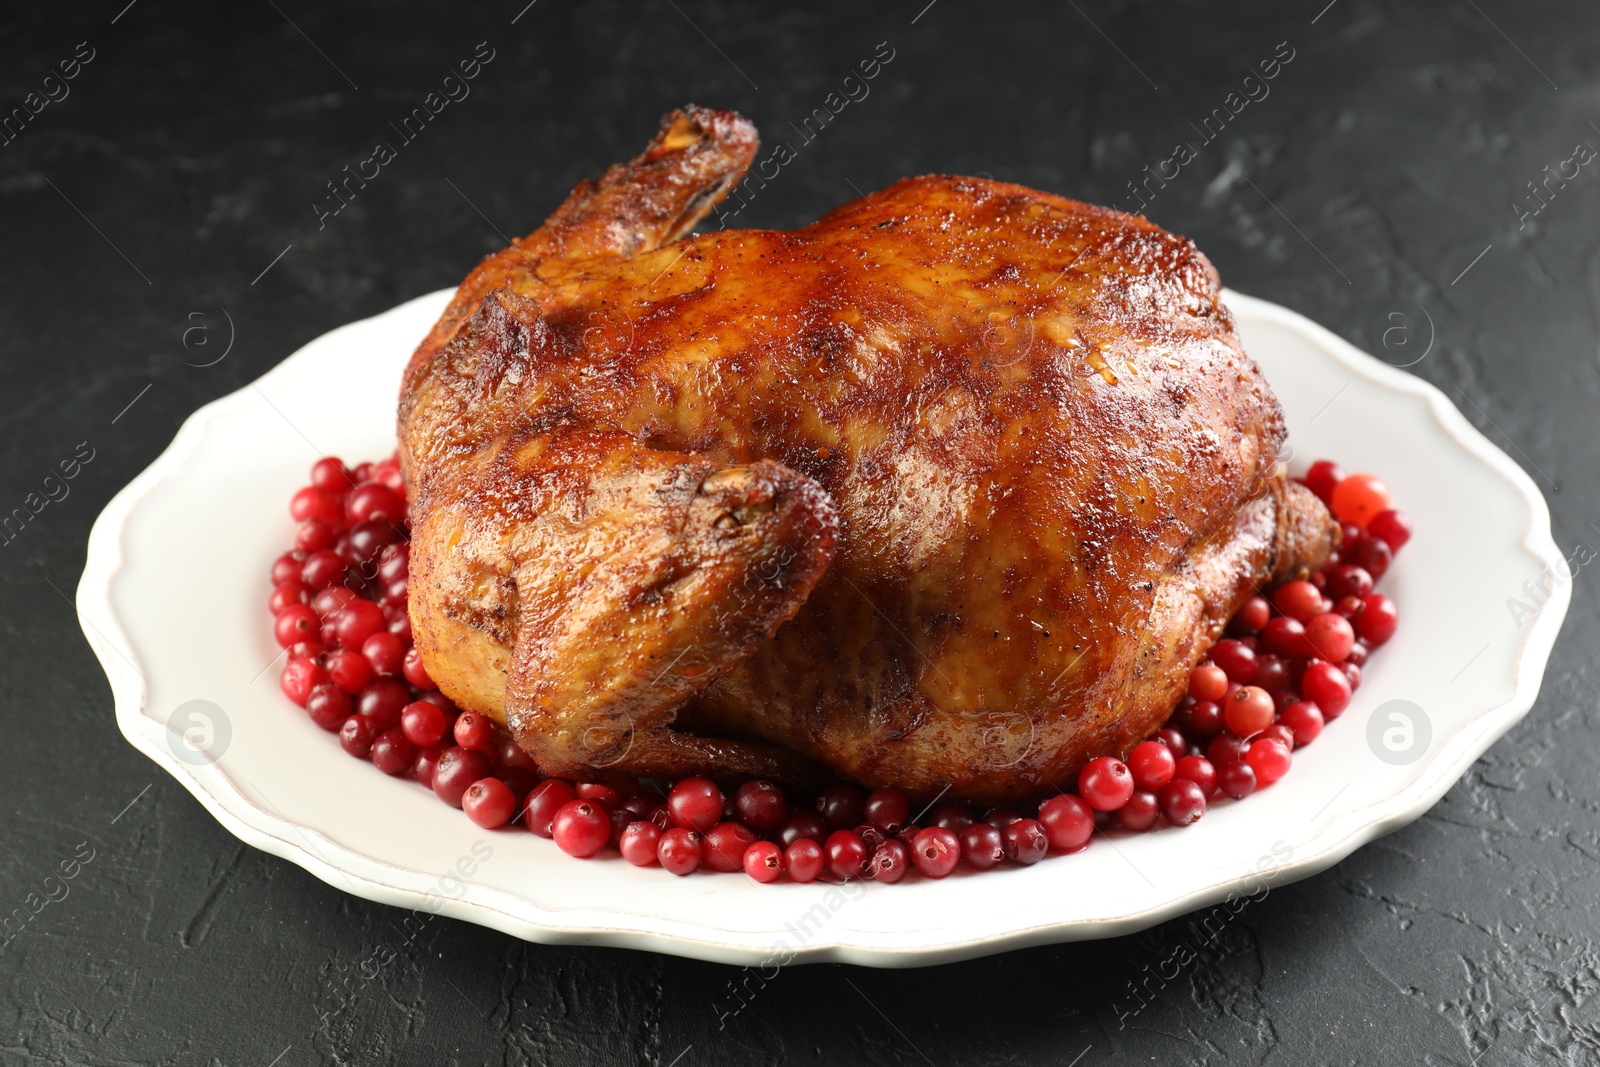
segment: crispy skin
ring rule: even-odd
[[[402,453],[413,502],[412,617],[418,646],[431,675],[456,702],[503,720],[540,764],[557,773],[760,774],[806,784],[826,771],[873,785],[999,803],[1067,785],[1090,756],[1125,752],[1161,725],[1230,614],[1255,588],[1314,569],[1334,545],[1338,529],[1312,494],[1286,481],[1275,458],[1285,432],[1278,403],[1237,340],[1211,265],[1190,243],[1141,219],[1018,186],[953,176],[909,179],[792,232],[729,230],[675,240],[728,189],[755,153],[754,130],[733,114],[692,109],[670,115],[647,153],[577,192],[543,229],[480,265],[413,360],[400,406]]]

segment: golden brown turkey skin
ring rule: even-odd
[[[1282,413],[1258,369],[1241,350],[1210,264],[1189,242],[1140,219],[1006,183],[940,176],[906,180],[793,232],[730,230],[678,239],[727,190],[755,152],[754,131],[736,115],[692,109],[672,115],[643,157],[578,190],[544,228],[479,266],[412,362],[399,413],[402,450],[412,501],[412,622],[431,676],[456,702],[506,721],[521,744],[553,773],[761,774],[803,783],[825,774],[996,803],[1066,786],[1090,756],[1125,752],[1163,723],[1230,613],[1257,587],[1314,569],[1338,536],[1322,505],[1278,470]]]

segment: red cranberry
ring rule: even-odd
[[[668,811],[674,826],[690,828],[702,833],[711,829],[721,818],[724,802],[723,794],[713,782],[703,777],[690,777],[680,781],[672,787],[667,800]]]
[[[1175,771],[1175,779],[1183,779],[1195,783],[1199,788],[1203,796],[1210,797],[1216,793],[1218,786],[1217,772],[1211,761],[1203,756],[1191,755],[1178,760]]]
[[[1236,691],[1228,700],[1224,709],[1224,720],[1230,732],[1242,737],[1254,734],[1266,728],[1273,720],[1276,709],[1271,695],[1256,686],[1245,686]]]
[[[500,778],[486,777],[472,784],[463,795],[462,806],[467,817],[476,825],[485,829],[499,828],[509,822],[516,808],[516,798],[513,792]]]
[[[1337,464],[1329,460],[1317,460],[1308,470],[1302,481],[1325,505],[1331,507],[1334,490],[1346,477],[1346,472]]]
[[[386,546],[378,555],[377,575],[379,580],[386,585],[401,580],[407,579],[409,574],[409,542],[403,541]]]
[[[588,800],[576,799],[565,803],[555,814],[552,824],[552,836],[557,846],[570,855],[580,858],[591,857],[604,848],[611,834],[611,824],[608,814],[598,805]]]
[[[1330,720],[1338,717],[1350,703],[1352,691],[1348,679],[1339,667],[1321,660],[1313,660],[1307,665],[1301,684],[1305,697],[1316,703],[1325,718]]]
[[[959,834],[963,860],[974,869],[988,869],[1001,862],[1005,857],[1001,832],[986,822],[975,822]]]
[[[852,830],[839,829],[830,833],[824,846],[828,870],[835,877],[842,880],[850,880],[860,875],[868,858],[867,848],[861,837]]]
[[[1292,751],[1295,746],[1294,735],[1291,728],[1279,722],[1275,722],[1260,733],[1254,740],[1270,738],[1279,741],[1288,749]]]
[[[343,585],[332,585],[314,592],[309,604],[321,619],[325,620],[345,606],[359,599],[359,595],[352,589]]]
[[[1179,778],[1164,786],[1157,795],[1162,815],[1174,826],[1186,826],[1196,821],[1204,815],[1207,809],[1206,793],[1199,784],[1191,780]]]
[[[945,829],[958,834],[975,821],[972,811],[964,804],[957,802],[944,802],[935,807],[929,820],[929,825]]]
[[[1160,814],[1158,801],[1155,793],[1147,790],[1136,789],[1130,798],[1117,813],[1119,826],[1131,832],[1144,832],[1153,826]]]
[[[1360,668],[1366,665],[1370,652],[1369,648],[1364,641],[1357,639],[1352,646],[1351,652],[1345,663]]]
[[[320,519],[309,518],[299,524],[296,530],[294,542],[296,548],[309,554],[330,548],[335,542],[337,534],[334,527]]]
[[[1295,746],[1302,747],[1309,744],[1319,736],[1324,726],[1324,717],[1318,705],[1311,701],[1300,701],[1291,705],[1282,712],[1279,724],[1291,731]]]
[[[1225,726],[1222,708],[1216,703],[1209,701],[1199,701],[1190,708],[1188,715],[1188,728],[1200,738],[1210,737],[1221,731]]]
[[[955,833],[943,827],[933,826],[919,830],[913,839],[910,852],[914,865],[925,876],[931,878],[941,878],[951,873],[959,862],[961,854],[960,842]]]
[[[869,856],[881,842],[887,839],[890,835],[886,834],[877,827],[869,823],[863,823],[855,827],[853,832],[860,837]]]
[[[895,834],[909,822],[910,816],[909,801],[902,791],[893,787],[878,788],[868,795],[863,805],[863,814],[866,820],[890,835]]]
[[[1269,785],[1283,777],[1290,769],[1292,758],[1289,748],[1279,740],[1267,738],[1259,738],[1251,743],[1245,754],[1245,760],[1254,772],[1260,785]]]
[[[341,545],[340,554],[347,564],[360,568],[362,574],[369,578],[376,577],[377,571],[376,560],[384,549],[396,543],[401,534],[396,526],[387,522],[361,522],[352,527]]]
[[[782,825],[788,814],[788,803],[783,791],[769,781],[749,781],[742,784],[734,795],[734,807],[738,818],[746,825],[758,831],[773,830]]]
[[[1037,819],[1023,818],[1010,823],[1002,832],[1002,848],[1006,858],[1023,865],[1031,865],[1044,858],[1049,849],[1049,837],[1042,824]]]
[[[1210,657],[1216,667],[1220,668],[1230,679],[1241,684],[1248,684],[1253,680],[1256,669],[1256,654],[1254,650],[1239,640],[1224,638],[1216,643],[1211,650]],[[1195,694],[1199,700],[1201,695]]]
[[[344,576],[345,563],[341,556],[333,550],[326,549],[309,554],[303,565],[300,577],[303,583],[314,591],[334,585]]]
[[[1312,654],[1303,624],[1296,619],[1286,615],[1274,617],[1263,631],[1262,637],[1267,646],[1279,655],[1291,658],[1301,658]],[[1316,608],[1320,609],[1320,597]]]
[[[1145,741],[1135,746],[1126,763],[1137,788],[1154,791],[1169,782],[1173,775],[1176,761],[1173,752],[1166,744],[1159,741]]]
[[[777,880],[783,872],[783,856],[778,846],[768,841],[756,841],[748,846],[742,858],[742,866],[745,873],[754,880],[760,883],[769,883]]]
[[[1165,746],[1175,759],[1187,754],[1188,750],[1188,744],[1182,732],[1175,728],[1168,726],[1158,731],[1153,740]]]
[[[1362,676],[1362,672],[1360,667],[1347,661],[1338,666],[1344,675],[1352,693],[1360,687]]]
[[[378,734],[372,743],[370,757],[374,765],[381,771],[392,776],[403,774],[412,768],[416,757],[417,748],[397,727]]]
[[[1074,852],[1087,845],[1094,830],[1094,812],[1082,798],[1068,794],[1062,794],[1048,799],[1040,805],[1038,821],[1046,833],[1050,848],[1058,852]]]
[[[1323,600],[1322,593],[1309,581],[1300,580],[1287,583],[1275,591],[1272,598],[1275,606],[1284,616],[1303,622],[1319,611]]]
[[[1248,763],[1240,760],[1219,766],[1217,773],[1219,786],[1222,792],[1233,799],[1241,799],[1251,794],[1256,789],[1257,781],[1255,772]]]
[[[1256,674],[1253,684],[1271,693],[1290,684],[1290,671],[1288,663],[1280,656],[1269,652],[1258,656]]]
[[[386,631],[373,634],[367,638],[361,647],[361,654],[368,662],[374,673],[380,676],[395,676],[401,674],[401,666],[407,645],[397,636]]]
[[[426,746],[419,749],[412,767],[412,775],[420,783],[431,790],[434,776],[439,762],[442,758],[445,749],[443,745]]]
[[[339,458],[330,456],[319,459],[312,467],[310,480],[313,486],[333,495],[341,496],[355,484],[350,480],[348,472]]]
[[[1009,806],[998,806],[985,813],[983,820],[999,830],[1003,830],[1012,823],[1023,817],[1016,809]]]
[[[1103,756],[1090,760],[1081,771],[1079,777],[1079,794],[1092,807],[1101,811],[1113,811],[1119,809],[1130,797],[1135,787],[1134,781],[1126,765],[1119,760]]]
[[[898,839],[890,838],[879,844],[873,851],[867,866],[866,875],[877,881],[890,884],[897,883],[903,879],[910,865],[910,857],[908,848]]]
[[[700,867],[703,856],[701,834],[684,827],[675,827],[663,833],[658,844],[657,858],[661,866],[672,874],[684,876],[692,873]]]
[[[578,798],[594,800],[599,803],[609,811],[617,809],[621,805],[623,798],[620,790],[612,786],[602,783],[580,782],[576,784],[576,794]]]
[[[419,700],[406,705],[402,712],[401,727],[406,737],[416,745],[424,747],[438,743],[444,735],[446,727],[446,715],[433,703]]]
[[[293,603],[286,606],[276,617],[274,623],[274,636],[280,647],[288,648],[298,642],[316,639],[320,626],[320,621],[313,610],[305,604]]]
[[[369,756],[376,731],[374,730],[370,721],[359,715],[351,715],[342,725],[339,732],[340,745],[350,755],[359,759],[365,759]]]
[[[1221,768],[1242,759],[1243,742],[1237,735],[1224,732],[1213,739],[1208,748],[1206,757],[1221,773]]]
[[[398,459],[392,457],[374,466],[371,472],[371,479],[382,483],[403,496],[403,477]]]
[[[1223,669],[1210,662],[1203,662],[1191,670],[1188,693],[1197,701],[1217,702],[1226,694],[1229,677]]]
[[[810,812],[798,811],[790,814],[779,829],[777,837],[779,843],[787,849],[798,840],[810,840],[819,844],[827,838],[829,830],[821,816]]]
[[[1357,634],[1371,646],[1379,645],[1390,639],[1397,628],[1398,620],[1397,608],[1391,599],[1381,594],[1371,594],[1363,598],[1364,608],[1352,621]]]
[[[456,744],[462,748],[485,751],[489,749],[494,738],[494,728],[492,722],[486,717],[470,711],[462,714],[454,723],[453,736]]]
[[[1385,541],[1371,536],[1364,536],[1358,540],[1350,554],[1354,561],[1369,573],[1375,581],[1382,578],[1387,571],[1392,560],[1392,551]]]
[[[332,525],[341,525],[343,520],[342,509],[337,499],[328,493],[313,486],[307,486],[297,491],[290,500],[290,515],[297,522],[308,519],[315,518]]]
[[[326,669],[311,659],[291,658],[280,675],[280,686],[285,695],[298,706],[305,707],[312,689],[328,681]]]
[[[367,481],[356,486],[351,492],[345,503],[345,516],[351,524],[367,522],[380,522],[398,525],[405,520],[404,500],[393,490],[380,482]]]
[[[357,700],[357,709],[360,714],[370,719],[378,730],[385,730],[400,724],[403,711],[410,701],[408,689],[403,685],[389,680],[376,680],[362,689]]]
[[[435,770],[433,778],[433,788],[436,795],[453,807],[461,808],[463,795],[473,782],[489,776],[491,769],[487,761],[480,753],[452,746],[444,752]]]
[[[784,868],[790,879],[798,883],[808,883],[816,879],[822,872],[825,860],[823,847],[815,840],[808,838],[800,838],[785,846],[784,853]]]
[[[1266,598],[1256,595],[1248,599],[1235,613],[1231,621],[1231,628],[1240,634],[1258,634],[1266,625],[1270,619],[1272,610],[1269,602]]]
[[[271,570],[271,581],[274,586],[279,586],[291,581],[300,582],[304,563],[308,554],[302,551],[291,551],[283,554],[275,560]]]
[[[524,821],[528,829],[536,835],[547,838],[551,837],[554,816],[559,809],[577,797],[571,783],[560,779],[546,779],[538,784],[529,794],[524,805]]]
[[[1370,535],[1383,541],[1393,553],[1397,553],[1411,538],[1413,526],[1411,520],[1402,512],[1392,509],[1377,513],[1369,522],[1367,528]]]
[[[837,784],[825,790],[818,798],[816,810],[831,829],[844,829],[852,827],[861,822],[864,816],[864,802],[861,792],[852,785]]]
[[[434,686],[422,663],[420,653],[413,647],[407,651],[403,660],[402,669],[404,676],[409,683],[416,686],[420,689],[432,689]]]
[[[663,831],[653,823],[646,820],[635,820],[628,823],[618,841],[618,846],[621,853],[628,862],[636,866],[647,867],[657,863],[659,844]]]
[[[338,687],[351,694],[359,693],[372,679],[371,665],[365,657],[353,651],[342,649],[329,654],[327,662],[329,676]]]
[[[1325,613],[1314,616],[1306,625],[1306,638],[1319,657],[1333,663],[1341,662],[1348,656],[1355,639],[1353,628],[1345,617],[1336,613]]]
[[[331,617],[338,642],[341,647],[353,650],[360,650],[368,638],[386,629],[387,623],[382,611],[376,604],[366,600],[355,600],[343,607]]]
[[[757,837],[754,831],[739,822],[719,822],[705,833],[702,840],[703,865],[712,871],[731,872],[741,870],[745,850],[756,841]]]
[[[297,578],[275,586],[269,600],[269,609],[274,618],[275,622],[285,609],[293,605],[308,605],[311,591]]]
[[[349,695],[334,684],[324,682],[316,686],[309,692],[305,707],[314,723],[330,732],[337,732],[354,710]]]
[[[1373,576],[1362,567],[1354,564],[1342,564],[1334,568],[1330,573],[1325,591],[1329,597],[1337,601],[1347,597],[1364,597],[1371,592],[1373,584]]]

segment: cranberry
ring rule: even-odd
[[[1001,832],[986,822],[975,822],[959,834],[963,860],[970,866],[979,870],[991,868],[1002,861],[1005,857]]]
[[[1272,618],[1264,630],[1262,636],[1266,645],[1279,655],[1291,658],[1302,658],[1312,654],[1312,650],[1306,637],[1304,625],[1298,620],[1285,615]],[[1320,611],[1320,594],[1315,610]]]
[[[357,652],[341,649],[329,654],[327,662],[329,676],[335,684],[348,693],[358,693],[367,686],[372,679],[372,668],[368,660]]]
[[[844,880],[852,879],[861,874],[868,857],[867,848],[861,837],[852,830],[841,829],[831,832],[824,845],[828,871],[835,877]]]
[[[1411,538],[1413,526],[1410,519],[1402,512],[1392,509],[1387,509],[1374,515],[1368,524],[1367,530],[1370,535],[1383,541],[1393,553],[1397,553]]]
[[[782,825],[788,813],[788,803],[781,789],[768,781],[749,781],[742,784],[736,792],[733,799],[735,813],[741,822],[758,831],[773,830]]]
[[[298,706],[305,707],[311,691],[328,680],[326,669],[312,659],[298,658],[291,658],[280,675],[280,686],[285,695]]]
[[[359,594],[344,585],[335,585],[324,588],[313,593],[310,605],[320,618],[326,619],[348,604],[360,599]]]
[[[853,831],[862,841],[869,856],[876,849],[877,845],[891,836],[886,834],[873,824],[864,822],[855,827]]]
[[[1031,865],[1044,858],[1049,849],[1049,837],[1043,825],[1037,819],[1023,818],[1010,823],[1002,832],[1002,846],[1005,856],[1014,862],[1024,865]]]
[[[1361,667],[1347,661],[1339,665],[1340,670],[1345,676],[1352,693],[1359,688],[1362,678]]]
[[[1191,670],[1188,693],[1198,702],[1215,702],[1221,700],[1227,691],[1228,675],[1223,669],[1210,662],[1203,662]]]
[[[755,841],[747,847],[742,858],[742,866],[745,873],[754,880],[760,883],[769,883],[777,880],[783,872],[783,854],[776,845],[768,841]]]
[[[1324,717],[1318,705],[1311,701],[1300,701],[1291,705],[1281,713],[1279,724],[1291,732],[1295,747],[1302,747],[1309,744],[1319,736],[1324,726]]]
[[[303,566],[308,554],[302,551],[291,551],[283,554],[275,560],[271,570],[271,581],[275,587],[291,581],[300,582]]]
[[[339,645],[345,649],[360,650],[368,638],[386,629],[387,621],[378,605],[370,601],[358,599],[346,605],[331,616]]]
[[[1181,731],[1169,726],[1159,730],[1152,740],[1164,746],[1175,759],[1187,754],[1188,750],[1187,742]]]
[[[1216,793],[1218,786],[1218,774],[1212,762],[1203,756],[1191,755],[1178,760],[1175,772],[1175,778],[1191,781],[1199,787],[1203,796],[1208,797]]]
[[[328,493],[340,496],[351,488],[353,484],[346,469],[340,459],[331,456],[319,459],[312,467],[310,479],[313,486]]]
[[[1319,611],[1323,600],[1322,593],[1310,581],[1299,580],[1286,583],[1275,591],[1272,598],[1277,609],[1286,617],[1303,622]]]
[[[1329,597],[1337,601],[1347,597],[1363,597],[1371,592],[1374,580],[1373,576],[1361,566],[1354,564],[1343,564],[1334,568],[1329,574],[1326,592]]]
[[[829,828],[820,815],[810,812],[798,811],[790,814],[778,831],[777,839],[786,849],[797,841],[808,839],[820,844],[828,837]]]
[[[951,873],[960,861],[961,849],[959,840],[954,832],[944,827],[933,826],[919,830],[913,839],[910,852],[913,863],[924,876],[931,878],[941,878]]]
[[[1388,569],[1392,561],[1392,552],[1388,545],[1380,539],[1369,536],[1364,536],[1358,540],[1352,551],[1348,553],[1358,565],[1370,573],[1374,580],[1381,579]]]
[[[988,823],[998,830],[1003,830],[1012,823],[1023,817],[1016,809],[1008,806],[998,806],[988,811],[984,816],[983,821]]]
[[[712,871],[733,872],[741,868],[745,850],[758,839],[755,832],[741,823],[728,821],[717,823],[703,835],[703,865]]]
[[[1352,690],[1348,679],[1339,667],[1321,660],[1313,660],[1307,665],[1302,682],[1302,689],[1306,698],[1316,703],[1325,718],[1330,720],[1338,717],[1350,703]]]
[[[383,550],[396,543],[401,534],[396,526],[387,522],[369,522],[358,523],[352,527],[342,544],[340,554],[347,563],[360,569],[365,577],[372,578],[377,576],[376,560]]]
[[[297,526],[294,541],[296,548],[309,554],[330,548],[335,542],[337,534],[333,526],[319,518],[308,518]]]
[[[863,805],[863,815],[867,820],[891,836],[907,825],[910,818],[909,801],[902,791],[893,787],[878,788],[868,795]]]
[[[1160,814],[1159,806],[1156,794],[1148,790],[1138,789],[1132,795],[1127,802],[1117,813],[1119,825],[1123,828],[1132,832],[1143,832],[1153,826]]]
[[[475,782],[467,789],[462,798],[462,809],[474,824],[485,829],[499,828],[509,822],[516,808],[516,795],[500,778],[486,777]]]
[[[1290,768],[1292,761],[1289,747],[1279,740],[1268,738],[1259,738],[1252,742],[1245,754],[1245,760],[1255,773],[1258,783],[1263,786],[1269,785],[1283,777]]]
[[[370,635],[361,646],[361,654],[368,662],[374,673],[380,676],[396,676],[400,674],[406,646],[400,637],[389,632],[385,631]]]
[[[334,585],[344,576],[345,563],[338,553],[329,548],[309,554],[302,567],[300,576],[303,583],[314,591]]]
[[[1371,646],[1379,645],[1389,640],[1397,629],[1398,619],[1397,608],[1391,599],[1381,594],[1371,594],[1363,598],[1364,609],[1352,620],[1357,634]]]
[[[713,782],[703,777],[690,777],[680,781],[673,786],[666,801],[673,826],[690,828],[701,833],[708,831],[720,821],[724,803],[723,794]]]
[[[1199,701],[1190,708],[1188,715],[1188,728],[1201,739],[1215,735],[1225,727],[1222,708],[1216,703],[1209,701]]]
[[[1234,799],[1241,799],[1249,795],[1255,790],[1257,783],[1256,774],[1249,764],[1241,760],[1218,766],[1218,783],[1222,792]]]
[[[1163,742],[1152,740],[1142,742],[1133,749],[1126,763],[1137,788],[1153,791],[1170,781],[1173,775],[1176,761],[1173,751]]]
[[[1382,481],[1370,474],[1354,474],[1343,479],[1334,490],[1330,502],[1330,507],[1336,517],[1341,521],[1365,528],[1369,521],[1379,513],[1389,509],[1390,499],[1388,490]]]
[[[309,606],[299,603],[291,603],[276,615],[274,626],[274,636],[280,647],[288,648],[298,642],[316,639],[321,624],[315,613]]]
[[[362,462],[350,470],[352,484],[357,485],[363,482],[370,480],[371,473],[375,465],[371,462]]]
[[[600,804],[609,811],[617,809],[621,805],[623,798],[621,792],[612,786],[603,783],[579,782],[576,786],[576,794],[579,798],[592,800]]]
[[[867,865],[866,875],[877,881],[890,884],[901,882],[910,866],[910,855],[906,845],[897,839],[891,838],[882,842],[875,848]]]
[[[861,792],[852,785],[838,784],[827,788],[817,799],[817,811],[831,829],[843,829],[852,827],[861,822],[864,816],[864,802]]]
[[[494,738],[494,728],[492,722],[486,717],[470,711],[462,714],[454,723],[453,736],[456,744],[463,748],[477,750],[488,750]],[[579,796],[584,795],[580,789]]]
[[[1270,620],[1272,611],[1270,602],[1262,596],[1256,595],[1249,598],[1233,615],[1230,625],[1237,632],[1243,634],[1258,634]]]
[[[942,828],[957,834],[976,821],[970,809],[964,804],[957,802],[945,802],[938,805],[933,811],[929,820],[931,826]]]
[[[611,835],[611,824],[608,814],[598,805],[588,800],[576,799],[568,802],[558,809],[552,821],[552,836],[558,847],[568,854],[580,858],[591,857],[604,848]]]
[[[407,580],[409,573],[409,542],[403,541],[386,546],[378,555],[377,578],[386,585],[398,581]]]
[[[1213,739],[1208,747],[1206,758],[1219,770],[1229,764],[1242,760],[1243,741],[1233,733],[1224,732]]]
[[[404,709],[410,701],[408,689],[403,685],[389,680],[376,680],[362,689],[357,700],[357,712],[373,721],[376,728],[383,730],[399,725]]]
[[[1365,642],[1359,638],[1353,643],[1351,651],[1345,662],[1358,668],[1364,667],[1370,654],[1370,650]]]
[[[1082,798],[1068,794],[1062,794],[1045,800],[1039,807],[1038,821],[1045,831],[1051,849],[1058,852],[1074,852],[1086,846],[1095,829],[1094,812]]]
[[[1306,638],[1319,657],[1333,663],[1341,662],[1348,656],[1355,640],[1354,631],[1346,617],[1335,613],[1324,613],[1313,617],[1306,625]]]
[[[1288,662],[1277,654],[1265,653],[1258,656],[1256,673],[1253,684],[1271,693],[1290,684],[1290,668]]]
[[[675,827],[663,833],[658,844],[657,858],[661,866],[672,874],[684,876],[692,873],[700,867],[703,856],[701,834],[684,827]]]
[[[1206,793],[1200,784],[1188,779],[1179,778],[1164,786],[1157,795],[1162,815],[1174,826],[1186,826],[1196,821],[1204,815],[1207,809]]]
[[[1256,670],[1256,654],[1254,650],[1240,641],[1230,638],[1223,638],[1212,647],[1210,655],[1213,663],[1225,673],[1228,678],[1241,684],[1247,684],[1253,680]],[[1199,700],[1203,694],[1194,694]]]
[[[416,701],[406,705],[402,712],[401,727],[406,737],[416,745],[425,747],[437,743],[444,735],[446,727],[446,717],[443,711],[431,702],[423,701]]]
[[[342,725],[339,732],[339,739],[341,746],[348,754],[359,759],[365,759],[369,756],[375,732],[370,721],[359,715],[351,715]]]
[[[784,867],[791,880],[800,883],[808,883],[816,879],[822,872],[825,860],[823,847],[816,841],[809,838],[800,838],[787,845],[784,850]]]
[[[334,684],[324,682],[309,691],[305,706],[313,722],[329,732],[337,732],[354,710],[349,695]]]
[[[577,798],[571,783],[561,779],[546,779],[538,784],[529,794],[524,805],[524,821],[528,829],[536,835],[547,838],[551,837],[553,820],[557,810]]]
[[[1245,686],[1236,691],[1228,700],[1224,710],[1224,720],[1230,732],[1241,737],[1252,735],[1266,728],[1272,722],[1276,709],[1271,695],[1256,686]]]
[[[489,775],[491,770],[487,760],[478,752],[452,747],[446,750],[440,759],[433,776],[433,790],[438,797],[453,807],[461,808],[463,796],[472,783]]]
[[[1272,739],[1280,742],[1288,749],[1292,751],[1295,746],[1293,730],[1280,722],[1275,722],[1263,731],[1252,741],[1262,739]]]
[[[285,609],[293,605],[305,605],[309,603],[310,590],[296,578],[275,586],[269,600],[269,609],[275,620],[282,614]]]
[[[397,728],[392,728],[377,735],[372,744],[370,755],[373,764],[381,771],[392,776],[401,775],[412,768],[416,757],[417,747]]]
[[[624,859],[635,866],[646,867],[657,864],[659,843],[662,833],[661,829],[651,822],[637,819],[627,824],[618,841],[618,847]]]
[[[1346,472],[1337,464],[1329,460],[1317,460],[1308,470],[1302,482],[1326,505],[1331,506],[1334,490],[1346,479]]]
[[[1086,764],[1079,776],[1079,794],[1092,807],[1101,811],[1115,811],[1127,802],[1135,787],[1134,781],[1126,765],[1111,757],[1097,757]]]
[[[404,676],[409,683],[421,689],[432,689],[434,686],[422,663],[420,653],[413,647],[407,651],[403,659],[402,668]]]
[[[341,525],[343,521],[343,511],[337,498],[322,490],[313,486],[307,486],[297,491],[290,500],[290,515],[297,522],[308,519],[315,518],[331,525]]]
[[[404,496],[404,484],[402,472],[397,458],[392,457],[376,465],[371,472],[371,478],[384,484],[400,495]]]

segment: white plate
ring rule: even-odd
[[[1382,585],[1403,612],[1399,635],[1373,657],[1352,707],[1296,758],[1293,773],[1259,797],[1218,805],[1193,828],[1098,840],[1085,852],[1023,868],[892,885],[759,885],[738,875],[677,877],[612,858],[576,862],[531,833],[482,831],[420,787],[356,763],[280,694],[266,603],[268,565],[292,536],[284,504],[319,454],[376,460],[394,449],[394,404],[401,366],[450,296],[444,290],[323,335],[251,385],[196,412],[159,459],[112,500],[94,525],[77,600],[82,625],[112,683],[119,726],[129,741],[183,783],[231,832],[349,892],[384,903],[448,914],[534,941],[619,945],[746,965],[823,959],[878,966],[927,965],[1042,943],[1126,934],[1188,911],[1322,871],[1361,845],[1422,815],[1533,703],[1570,595],[1565,564],[1550,534],[1547,506],[1531,479],[1469,424],[1440,391],[1365,354],[1289,310],[1229,292],[1245,344],[1281,398],[1301,464],[1323,454],[1384,477],[1417,532]],[[1384,762],[1367,738],[1375,709],[1389,700],[1410,700],[1426,715],[1432,739],[1411,762]],[[1516,618],[1507,604],[1547,574],[1555,576],[1541,608]],[[189,716],[174,734],[167,723],[189,701],[211,702],[210,725]],[[178,737],[191,724],[211,760]]]

